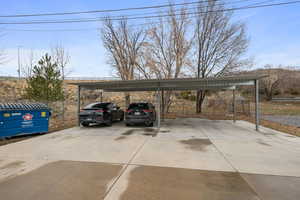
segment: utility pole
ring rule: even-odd
[[[19,79],[21,79],[21,69],[20,56],[20,48],[23,46],[18,46],[18,71],[17,69]]]

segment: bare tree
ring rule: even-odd
[[[70,56],[68,51],[61,45],[56,45],[56,46],[52,48],[52,56],[54,60],[61,72],[61,78],[64,84],[65,77],[71,72],[71,69],[67,67],[70,61]],[[65,87],[63,87],[63,92],[64,98],[62,101],[62,121],[64,124],[65,114],[65,102],[66,94]]]
[[[32,75],[32,71],[35,64],[33,63],[35,62],[34,59],[34,52],[35,51],[31,50],[29,56],[28,54],[28,59],[24,67],[22,67],[21,71],[23,76],[28,78],[29,77]]]
[[[192,40],[190,35],[188,34],[188,30],[190,23],[185,7],[182,7],[178,16],[178,12],[176,13],[173,6],[170,6],[168,13],[169,17],[165,18],[160,18],[158,23],[152,25],[148,31],[148,37],[146,45],[144,45],[145,51],[143,57],[145,65],[142,67],[145,78],[150,77],[154,77],[158,79],[166,79],[177,78],[181,76],[184,68],[187,64],[188,57],[188,53],[190,49]],[[171,99],[172,91],[165,91],[163,102],[167,109],[162,112],[167,111],[171,103]]]
[[[286,73],[290,71],[288,71],[283,69],[283,66],[279,65],[280,66],[275,67],[269,64],[266,64],[263,70],[264,75],[265,74],[269,76],[261,80],[261,88],[263,89],[266,96],[266,100],[268,101],[272,100],[274,93],[279,87],[279,86],[290,73]]]
[[[241,60],[243,55],[247,49],[248,45],[248,39],[245,32],[245,24],[237,22],[232,22],[232,13],[219,11],[224,9],[224,6],[216,3],[216,0],[210,0],[208,1],[199,1],[197,12],[202,13],[195,16],[195,36],[194,55],[195,55],[193,68],[197,78],[216,77],[227,74],[243,66],[245,60]],[[202,113],[202,105],[206,95],[206,90],[199,90],[197,93],[197,100],[196,113]],[[218,10],[218,13],[213,11]]]
[[[101,30],[102,35],[102,39],[104,46],[108,53],[109,57],[109,62],[116,71],[119,77],[123,80],[133,80],[134,78],[135,71],[139,65],[138,64],[138,60],[141,53],[143,43],[146,37],[146,33],[141,29],[135,29],[129,26],[125,18],[114,25],[110,18],[106,18],[108,19],[105,21]],[[126,107],[130,102],[130,97],[129,93],[125,93],[125,97]]]
[[[61,45],[57,45],[51,49],[52,55],[52,56],[54,60],[57,64],[60,69],[62,77],[63,81],[64,80],[66,76],[70,73],[71,73],[71,69],[67,67],[70,61],[70,56],[68,51],[60,44]]]

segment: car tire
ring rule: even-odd
[[[128,123],[126,123],[127,128],[129,126],[131,125]]]
[[[89,127],[89,123],[85,122],[84,121],[81,125],[84,127]]]
[[[153,127],[154,123],[152,122],[147,122],[144,124],[148,127]]]
[[[120,119],[120,121],[124,121],[124,115],[122,115]]]

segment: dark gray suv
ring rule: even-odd
[[[154,123],[156,119],[156,113],[154,105],[150,103],[131,103],[126,111],[125,116],[125,122],[127,126],[137,124],[144,124],[147,126],[153,126]]]
[[[122,121],[124,118],[124,112],[116,104],[109,102],[104,103],[100,102],[96,103],[93,103],[88,105],[82,110],[81,111],[79,115],[81,125],[85,126],[89,126],[91,124],[101,124],[112,125],[112,122],[119,120]]]

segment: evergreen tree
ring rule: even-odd
[[[63,82],[61,79],[61,74],[56,62],[53,62],[51,56],[46,54],[39,60],[38,64],[33,67],[32,74],[31,76],[27,78],[26,83],[27,81],[27,87],[25,91],[25,97],[32,100],[39,101],[49,104],[51,102],[59,101],[64,99],[63,86]]]

